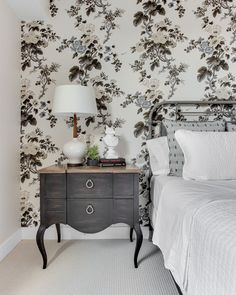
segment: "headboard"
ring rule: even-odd
[[[209,117],[213,117],[214,120],[219,119],[225,119],[228,121],[236,122],[236,101],[231,101],[227,100],[223,101],[207,101],[164,101],[156,103],[152,108],[150,112],[149,117],[148,123],[149,131],[147,139],[151,139],[155,135],[154,131],[157,125],[159,125],[159,135],[163,136],[165,132],[161,123],[164,117],[162,114],[163,109],[167,108],[171,109],[171,114],[170,119],[177,121],[178,120],[186,120],[186,116],[196,117],[197,116],[199,120],[205,120]],[[197,111],[202,108],[204,110]],[[186,110],[187,107],[191,109]]]

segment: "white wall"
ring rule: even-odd
[[[19,150],[20,118],[20,22],[6,3],[5,0],[1,0],[0,3],[0,64],[0,261],[1,259],[1,250],[6,252],[7,242],[10,245],[14,244],[13,238],[20,237],[19,230],[20,226],[19,181]]]
[[[27,21],[42,20],[48,20],[49,15],[49,0],[19,0],[5,0],[8,4],[13,10],[16,15],[17,15],[19,19]],[[33,1],[33,6],[32,4]]]

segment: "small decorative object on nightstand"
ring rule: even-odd
[[[116,153],[115,148],[118,144],[119,140],[117,136],[115,134],[115,129],[112,127],[110,127],[106,126],[105,134],[106,134],[104,138],[103,137],[103,141],[107,148],[107,153],[106,151],[105,158],[108,159],[115,159],[119,157],[117,151]]]
[[[86,147],[85,143],[78,138],[77,129],[77,115],[81,117],[92,115],[94,115],[97,113],[97,109],[94,91],[90,87],[78,85],[63,85],[56,87],[55,94],[53,102],[53,112],[61,115],[68,116],[73,114],[74,119],[73,122],[73,139],[64,145],[63,150],[64,155],[69,159],[69,165],[74,166],[78,166],[82,165],[83,161],[86,151]]]
[[[87,165],[90,166],[98,166],[99,162],[99,150],[97,145],[92,145],[91,147],[90,145],[87,151]]]
[[[135,167],[113,167],[109,168],[91,167],[63,167],[54,166],[40,170],[40,226],[38,230],[36,239],[38,247],[43,257],[43,268],[47,268],[47,256],[44,244],[44,234],[46,229],[55,223],[58,235],[58,243],[61,239],[60,226],[61,223],[69,225],[75,229],[84,233],[94,233],[99,232],[116,223],[124,223],[130,225],[130,239],[132,242],[132,232],[135,231],[137,236],[134,257],[134,267],[138,267],[137,259],[142,243],[143,237],[139,222],[139,169]]]

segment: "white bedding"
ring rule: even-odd
[[[159,246],[163,254],[166,268],[170,269],[176,281],[181,288],[184,294],[191,295],[236,295],[236,180],[220,181],[203,181],[185,180],[181,178],[175,178],[168,176],[163,185],[160,193],[157,213],[154,225],[153,243]]]
[[[154,229],[155,223],[159,201],[162,190],[166,183],[170,183],[172,181],[176,179],[179,179],[179,177],[174,177],[176,176],[170,177],[166,175],[161,175],[157,176],[153,175],[151,179],[151,200],[152,200],[150,213],[151,217],[151,222]]]

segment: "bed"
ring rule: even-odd
[[[175,281],[179,287],[180,294],[193,295],[231,295],[236,294],[236,180],[186,180],[182,177],[178,176],[160,175],[152,175],[150,180],[151,190],[151,197],[150,214],[153,231],[152,242],[159,247],[162,252],[164,259],[165,267],[170,270]],[[164,108],[169,107],[174,108],[175,120],[186,120],[185,116],[187,113],[200,118],[204,118],[204,111],[198,112],[199,106],[206,107],[208,115],[211,111],[213,117],[224,117],[230,121],[235,120],[234,115],[234,109],[236,102],[224,101],[215,103],[202,101],[203,102],[163,102],[153,107],[149,120],[150,128],[149,138],[155,137],[155,130],[162,120],[160,114]],[[160,135],[165,135],[164,128],[157,128]],[[180,106],[188,107],[188,110],[181,113]],[[188,111],[190,107],[197,106],[197,110],[193,111]]]

